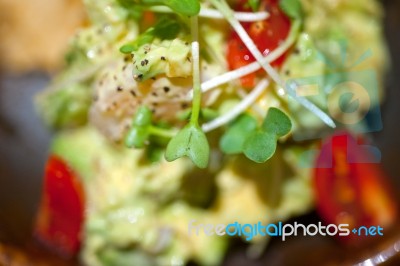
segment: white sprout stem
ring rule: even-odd
[[[247,65],[231,71],[225,73],[202,83],[201,87],[203,93],[215,88],[219,86],[252,73],[259,70],[262,66],[256,61]],[[265,57],[263,59],[263,63],[266,62],[270,63],[274,61],[286,52],[294,43],[296,39],[300,26],[300,21],[295,21],[292,26],[291,31],[288,38],[277,48]],[[188,97],[191,99],[193,96],[193,91],[188,92]]]
[[[201,90],[200,71],[200,62],[198,34],[198,17],[194,15],[191,19],[192,42],[192,47],[193,69],[193,88],[194,94],[192,107],[191,122],[197,125],[201,107],[201,98],[202,94]]]
[[[264,11],[260,12],[234,12],[234,14],[235,18],[239,21],[246,22],[251,22],[264,20],[268,18],[269,17],[269,13]],[[225,18],[222,13],[217,10],[202,7],[199,14],[197,15],[200,17],[216,19],[225,19]],[[148,8],[150,9],[148,10],[159,13],[173,13],[173,12],[170,8],[163,6],[153,6]]]
[[[228,123],[233,120],[242,113],[246,111],[261,95],[265,91],[269,84],[269,80],[265,78],[260,81],[252,91],[238,104],[230,111],[207,123],[202,125],[203,132],[208,132],[213,130]]]
[[[217,9],[222,13],[239,36],[245,45],[257,61],[271,78],[276,83],[281,87],[287,90],[288,94],[306,108],[312,112],[317,116],[325,123],[330,127],[335,128],[336,126],[333,120],[324,112],[311,102],[304,98],[298,97],[296,94],[296,84],[293,84],[293,86],[286,86],[278,73],[268,62],[264,62],[263,56],[255,44],[246,31],[240,23],[234,16],[232,11],[228,5],[224,0],[210,0]]]

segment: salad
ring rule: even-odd
[[[339,123],[342,112],[329,106],[329,100],[336,92],[333,85],[346,80],[351,71],[370,69],[375,70],[377,84],[381,89],[388,60],[381,27],[382,9],[376,0],[203,0],[83,0],[90,21],[71,40],[65,67],[36,99],[37,109],[43,120],[55,132],[46,168],[43,195],[34,232],[42,242],[66,257],[78,254],[83,265],[184,265],[193,261],[201,265],[219,265],[223,259],[231,237],[188,233],[188,224],[194,220],[201,224],[258,223],[273,223],[303,214],[317,206],[327,222],[334,222],[340,212],[348,211],[353,224],[377,223],[390,224],[395,218],[395,207],[386,191],[380,170],[374,165],[347,165],[346,160],[334,159],[349,166],[342,173],[345,181],[352,180],[363,170],[365,180],[351,181],[350,190],[372,192],[380,199],[371,205],[364,194],[344,203],[337,203],[330,189],[336,185],[336,168],[314,171],[315,162],[323,159],[317,154],[304,156],[307,151],[319,148],[320,138],[336,128],[346,130],[346,123]],[[323,77],[334,71],[342,73],[336,79],[322,78],[320,91],[313,94],[296,81],[302,78]],[[329,138],[327,143],[340,143],[332,148],[343,152],[346,144]],[[253,237],[251,244],[264,246],[268,238]],[[348,61],[364,58],[351,66],[343,63],[344,46]],[[361,105],[354,117],[363,117],[368,107]],[[380,89],[379,97],[371,100],[371,105],[378,105],[383,94]],[[363,57],[363,51],[372,51],[372,57]],[[348,130],[345,135],[352,139]]]

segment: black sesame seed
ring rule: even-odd
[[[182,109],[186,109],[188,106],[188,104],[186,103],[182,103],[181,106]]]
[[[131,90],[130,89],[130,94],[134,97],[136,97],[136,95],[135,91]]]
[[[164,87],[163,88],[164,92],[167,93],[170,91],[170,88],[166,86]]]
[[[119,87],[118,85],[117,90],[119,92],[123,91],[123,89],[120,85]]]
[[[152,92],[152,95],[156,97],[158,97],[158,96],[157,92]]]
[[[161,56],[161,60],[164,61],[167,59],[163,56]]]

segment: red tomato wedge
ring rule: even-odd
[[[314,183],[317,205],[317,210],[323,220],[328,223],[337,224],[349,224],[349,229],[357,228],[361,226],[380,226],[384,228],[390,227],[396,220],[398,207],[392,193],[387,184],[387,178],[382,170],[377,163],[373,163],[371,152],[363,147],[353,136],[346,132],[343,132],[330,138],[323,145],[320,153],[317,159],[314,175]],[[345,242],[358,245],[363,238],[357,235],[351,233],[346,238],[340,237]]]
[[[279,9],[278,0],[261,0],[260,10],[264,10],[268,11],[270,15],[267,19],[262,21],[241,23],[257,46],[261,53],[265,56],[278,47],[280,43],[286,39],[290,30],[290,19]],[[236,69],[247,65],[255,60],[251,53],[245,46],[239,37],[235,32],[232,32],[228,42],[227,57],[229,69]],[[241,79],[242,86],[246,88],[251,88],[255,86],[256,73],[253,73],[246,76]],[[241,1],[239,5],[235,9],[239,11],[251,11],[251,9],[246,5],[247,1]],[[279,67],[284,62],[285,54],[272,63],[273,66]]]
[[[44,187],[35,227],[35,234],[38,239],[51,249],[66,257],[72,257],[78,252],[80,245],[82,225],[84,218],[84,190],[76,174],[61,158],[51,155],[48,160],[45,171]]]

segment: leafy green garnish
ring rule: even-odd
[[[247,114],[242,114],[232,125],[222,137],[220,141],[220,145],[222,150],[227,154],[238,154],[242,152],[244,144],[246,140],[253,131],[257,129],[257,122],[255,118]]]
[[[142,45],[148,44],[152,42],[156,38],[163,40],[171,40],[177,37],[182,28],[181,24],[175,20],[170,19],[165,17],[158,21],[158,22],[155,26],[148,29],[137,38],[133,41],[124,45],[120,48],[120,52],[127,54],[131,53],[138,50]]]
[[[201,90],[200,73],[199,50],[193,49],[193,95],[191,115],[189,123],[175,136],[172,138],[167,147],[165,157],[167,161],[173,161],[179,158],[186,156],[190,158],[192,162],[200,168],[206,168],[208,164],[210,150],[208,141],[206,136],[199,125],[199,119],[201,111],[201,102],[202,94]],[[197,16],[191,18],[191,26],[193,42],[198,44],[198,20]]]
[[[167,147],[165,157],[167,161],[173,161],[179,158],[186,156],[190,158],[197,167],[201,168],[206,168],[208,164],[209,156],[209,147],[207,139],[204,133],[199,126],[189,123],[170,141]]]
[[[293,19],[302,19],[303,17],[303,11],[301,3],[299,0],[280,0],[279,2],[279,6],[284,13],[288,16]]]
[[[272,157],[275,152],[277,144],[277,140],[276,135],[270,132],[266,132],[259,130],[260,131],[253,132],[246,140],[243,147],[243,151],[246,156],[254,162],[261,163],[265,162]]]
[[[189,16],[194,16],[199,14],[200,10],[200,1],[198,0],[159,0],[164,4],[169,7],[174,11],[182,15]]]
[[[144,148],[149,139],[152,135],[165,138],[171,138],[175,132],[164,128],[158,127],[152,124],[152,113],[150,109],[145,106],[141,106],[135,114],[132,122],[132,126],[125,137],[125,145],[129,148]]]
[[[141,106],[137,111],[133,119],[132,126],[125,138],[125,145],[130,148],[134,147],[137,148],[143,148],[150,135],[150,129],[152,121],[152,114],[150,110],[145,106]]]
[[[279,137],[281,137],[289,133],[291,129],[292,125],[290,120],[289,118],[285,113],[278,109],[274,107],[270,108],[265,119],[264,120],[262,125],[262,129],[267,132],[271,132]]]
[[[257,127],[257,122],[255,118],[247,114],[242,115],[233,123],[220,140],[220,147],[223,152],[227,154],[235,154],[244,153],[246,157],[258,163],[262,163],[270,159],[275,152],[277,144],[277,140],[290,132],[292,125],[288,116],[279,109],[271,107],[262,123],[261,127]]]

